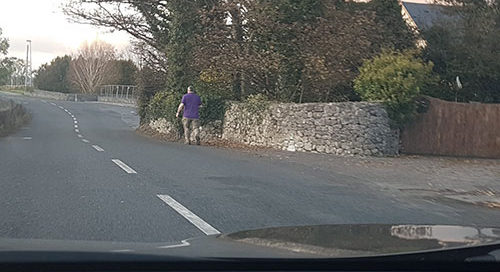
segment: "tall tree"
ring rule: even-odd
[[[0,28],[0,55],[6,55],[8,51],[9,45],[8,39],[4,37],[2,37],[2,28]]]
[[[203,33],[199,38],[196,59],[199,63],[201,70],[223,81],[238,72],[245,95],[255,92],[263,93],[273,99],[284,101],[327,101],[353,99],[357,97],[352,91],[351,81],[357,75],[357,68],[364,58],[369,58],[380,50],[379,42],[383,29],[376,21],[373,9],[365,4],[363,8],[356,8],[341,1],[304,1],[282,0],[277,1],[262,0],[258,1],[238,1],[239,8],[243,32],[243,39],[237,39],[231,26],[232,22],[227,23],[223,13],[231,8],[223,5],[218,9],[205,10],[202,17]],[[231,19],[237,17],[231,14]]]
[[[401,9],[396,0],[380,0],[367,4],[352,3],[341,0],[273,0],[195,0],[191,1],[173,0],[165,1],[111,0],[72,0],[65,10],[75,20],[129,32],[137,39],[138,51],[148,52],[146,59],[161,59],[157,63],[149,62],[151,68],[157,69],[159,62],[164,64],[159,71],[165,72],[167,83],[166,88],[172,91],[183,91],[187,85],[198,82],[202,85],[232,90],[232,98],[238,99],[252,93],[263,93],[273,99],[284,101],[326,101],[356,99],[356,95],[352,91],[352,80],[358,73],[357,69],[363,58],[369,58],[378,53],[382,47],[405,48],[410,43],[405,35],[405,24],[401,17]],[[384,9],[390,9],[390,18],[385,18]],[[390,32],[385,27],[394,27]]]
[[[116,30],[126,31],[136,39],[136,44],[139,51],[149,51],[143,55],[148,60],[151,67],[162,65],[160,71],[166,72],[168,88],[173,91],[183,91],[189,85],[193,84],[198,75],[198,71],[192,66],[192,48],[194,44],[194,37],[199,25],[199,8],[214,4],[217,0],[195,0],[191,1],[175,0],[156,0],[150,1],[128,0],[72,0],[62,8],[74,21],[107,27]]]
[[[373,0],[369,3],[376,14],[375,20],[381,27],[382,33],[379,43],[380,48],[390,48],[400,50],[408,49],[414,47],[416,39],[415,32],[405,21],[402,16],[402,8],[399,0]]]
[[[25,65],[24,60],[14,57],[8,57],[3,59],[1,65],[6,68],[5,70],[7,75],[5,78],[7,82],[1,83],[0,84],[23,85],[25,84]]]
[[[108,29],[127,32],[137,40],[143,42],[156,50],[163,51],[168,39],[170,19],[170,15],[168,5],[170,1],[162,0],[150,0],[148,1],[136,0],[70,0],[63,5],[63,12],[71,18],[74,22],[95,25],[110,28]]]
[[[130,60],[112,60],[110,64],[111,66],[111,74],[105,84],[118,85],[136,85],[136,80],[137,68],[135,64]]]
[[[112,62],[116,57],[116,50],[112,45],[102,41],[97,40],[89,44],[88,42],[83,43],[78,50],[71,63],[70,70],[70,76],[72,81],[82,93],[96,93],[98,87],[107,81],[112,73]]]
[[[167,5],[169,14],[170,24],[168,41],[165,49],[168,63],[167,76],[167,85],[171,91],[180,92],[184,92],[187,87],[194,84],[198,77],[198,73],[193,65],[193,48],[195,44],[195,36],[199,28],[200,19],[198,10],[204,5],[209,5],[209,1],[205,1],[195,0],[191,1],[177,0],[170,0]]]
[[[11,73],[11,63],[8,58],[4,58],[8,51],[9,45],[8,39],[4,37],[2,37],[2,30],[0,27],[0,84],[8,84],[9,77]]]
[[[34,85],[38,88],[43,90],[61,92],[67,93],[76,91],[74,87],[71,83],[69,76],[70,65],[71,61],[71,56],[66,55],[62,57],[57,57],[50,62],[42,65],[37,71],[35,75],[34,81]]]
[[[304,88],[303,81],[303,74],[305,67],[304,59],[300,57],[303,49],[300,43],[294,42],[303,37],[303,25],[315,25],[319,23],[320,18],[324,17],[326,6],[322,0],[280,0],[275,3],[278,14],[278,22],[284,26],[284,30],[275,35],[277,47],[276,50],[282,54],[283,58],[280,64],[277,86],[278,90],[277,100],[292,101],[299,97],[299,102],[301,102]]]
[[[441,90],[436,91],[431,94],[441,98],[460,101],[500,102],[500,1],[496,0],[444,0],[436,2],[445,5],[440,8],[443,13],[447,15],[446,20],[436,21],[432,27],[422,32],[427,41],[428,45],[424,52],[424,56],[435,63],[434,69],[446,83]],[[463,87],[459,88],[455,82],[458,75]]]

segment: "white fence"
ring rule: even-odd
[[[137,99],[138,95],[136,91],[136,86],[132,85],[103,85],[105,86],[101,86],[99,92],[99,96],[104,97],[108,97],[125,99],[129,99],[133,100]]]

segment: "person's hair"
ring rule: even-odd
[[[194,93],[195,93],[195,91],[193,87],[194,86],[188,86],[188,91],[190,91]]]

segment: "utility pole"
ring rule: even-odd
[[[31,40],[27,40],[26,54],[25,73],[25,87],[27,90],[27,88],[32,86],[32,57]]]

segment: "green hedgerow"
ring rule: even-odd
[[[165,118],[169,122],[175,125],[175,126],[180,133],[182,133],[182,123],[181,118],[176,118],[176,114],[179,104],[181,100],[182,96],[181,94],[167,91],[163,91],[155,94],[150,101],[147,110],[147,120],[155,120],[161,118]]]

